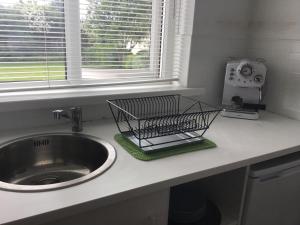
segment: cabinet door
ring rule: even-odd
[[[90,211],[48,223],[42,225],[167,225],[168,218],[169,196],[169,190],[165,190],[147,195],[126,200],[115,204],[100,208]]]
[[[284,171],[267,179],[249,179],[248,186],[248,193],[246,199],[242,225],[300,225],[300,212],[299,214],[300,206],[300,167],[294,168],[288,171]]]

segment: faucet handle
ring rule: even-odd
[[[67,117],[68,118],[69,117],[66,111],[61,109],[58,109],[53,111],[54,119],[58,120],[62,118],[60,117]]]
[[[71,113],[72,123],[73,124],[72,129],[74,132],[78,132],[82,131],[82,108],[80,107],[73,107],[71,108],[70,109]]]
[[[52,111],[54,116],[54,119],[57,120],[61,119],[61,117],[63,117],[69,119],[72,123],[72,131],[77,132],[81,132],[83,128],[82,127],[82,111],[81,107],[74,107],[70,108],[70,116],[67,111],[60,109],[59,109]]]
[[[82,108],[80,107],[71,107],[70,110],[72,112],[78,112],[78,113],[82,112]]]
[[[71,117],[72,119],[79,120],[81,121],[82,119],[82,111],[81,107],[72,107],[71,109],[70,107]]]

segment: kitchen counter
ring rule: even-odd
[[[218,117],[215,122],[205,136],[215,142],[219,147],[212,149],[199,151],[148,162],[136,160],[119,146],[113,139],[114,134],[118,132],[113,120],[98,121],[85,123],[83,133],[99,137],[109,142],[117,149],[117,160],[110,169],[100,176],[88,182],[72,187],[60,190],[36,193],[20,193],[4,191],[0,191],[0,224],[35,224],[41,221],[48,221],[70,215],[97,207],[103,206],[133,197],[160,190],[179,184],[239,168],[293,152],[300,151],[300,121],[290,119],[268,112],[262,114],[261,119],[257,121],[251,121]],[[2,132],[0,136],[0,143],[19,137],[36,133],[59,132],[69,132],[71,125],[66,124],[62,126],[44,127],[26,130]]]

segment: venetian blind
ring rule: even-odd
[[[57,87],[64,88],[69,86],[125,84],[135,82],[161,82],[178,80],[183,74],[187,74],[191,34],[192,30],[193,6],[194,0],[59,0],[0,0],[0,90],[26,88],[36,87],[32,81],[40,81],[38,88]]]
[[[81,67],[83,77],[89,77],[110,79],[117,78],[150,77],[159,78],[161,71],[161,57],[164,13],[165,1],[155,0],[80,0],[81,47],[81,56],[82,60]]]
[[[55,80],[62,80],[66,79],[66,69],[65,27],[64,10],[64,0],[0,0],[0,82],[42,81]]]

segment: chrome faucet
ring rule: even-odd
[[[75,132],[80,132],[83,130],[82,123],[82,111],[81,107],[72,107],[71,109],[70,107],[71,117],[66,110],[60,110],[62,109],[55,110],[53,111],[54,117],[55,120],[59,120],[62,118],[66,118],[70,120],[71,120],[72,124],[72,131]]]

